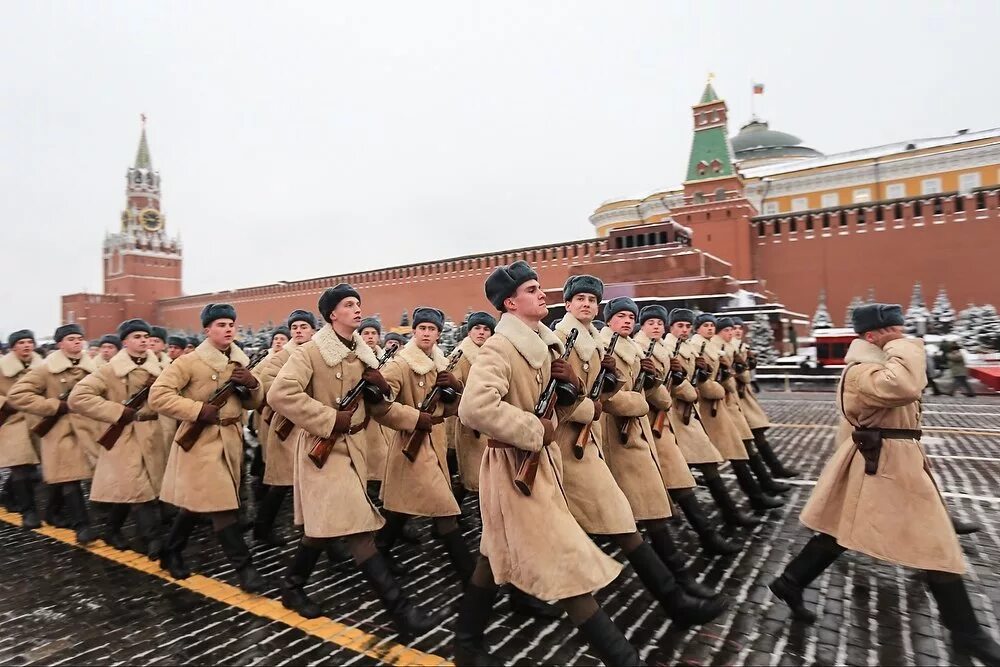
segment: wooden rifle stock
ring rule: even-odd
[[[180,435],[176,437],[175,442],[185,451],[189,451],[196,443],[208,425],[203,422],[188,422],[188,426]],[[205,403],[210,404],[219,409],[223,407],[231,396],[236,392],[238,386],[233,380],[229,380],[213,392]],[[251,360],[245,369],[251,370],[256,366],[267,356],[268,350],[261,350]]]
[[[17,413],[17,411],[11,407],[6,401],[0,408],[0,428],[2,428],[10,417],[11,417]]]
[[[117,422],[108,426],[102,435],[98,438],[97,442],[104,448],[109,451],[113,448],[122,435],[127,424],[125,423]],[[150,378],[143,387],[130,397],[123,402],[124,407],[138,411],[147,401],[150,389],[153,383],[153,378]]]
[[[633,419],[632,417],[622,418],[622,421],[619,432],[620,438],[623,441],[623,445],[627,441],[629,428]],[[644,370],[640,370],[636,377],[633,387],[633,392],[639,392],[643,391],[647,375]],[[655,348],[656,340],[651,340],[643,359],[651,358]]]
[[[523,495],[530,496],[540,460],[541,452],[527,452],[523,450],[518,450],[516,461],[517,465],[514,480],[514,485]],[[543,391],[533,413],[541,419],[551,419],[555,411],[557,378],[550,377],[548,384]],[[566,360],[574,347],[579,331],[574,327],[567,338],[561,359]],[[543,442],[543,447],[548,444]]]
[[[590,439],[592,430],[593,420],[584,425],[576,441],[573,446],[573,451],[574,455],[578,460],[582,459],[585,453],[585,448]],[[609,374],[609,372],[602,366],[589,392],[588,397],[595,402],[600,399],[601,392]],[[612,336],[607,350],[604,354],[613,354],[620,336],[616,331]]]
[[[288,438],[295,426],[293,422],[282,415],[275,413],[272,422],[274,433],[281,441],[285,441]]]
[[[662,409],[657,409],[653,414],[651,421],[651,430],[655,438],[661,438],[662,436],[667,417],[667,411]],[[666,369],[667,375],[665,388],[669,394],[672,387],[674,379],[674,373],[669,367]],[[679,354],[680,341],[679,338],[673,352],[669,358],[673,359]]]
[[[693,415],[694,403],[685,403],[685,404],[682,414],[682,420],[685,425],[689,425],[692,415]],[[696,390],[701,378],[701,371],[696,365],[691,380],[692,387]],[[697,356],[702,358],[708,342],[703,342],[701,347]]]
[[[40,438],[43,437],[50,432],[52,428],[56,425],[63,415],[58,413],[47,416],[37,423],[31,430],[34,435]],[[61,402],[66,401],[71,391],[66,389],[57,399]]]
[[[322,468],[331,454],[336,441],[340,434],[333,434],[327,437],[316,437],[307,455],[317,468]],[[362,377],[358,382],[341,400],[337,407],[338,411],[349,411],[353,414],[358,408],[367,385],[367,381]],[[377,370],[381,370],[384,366],[393,356],[399,348],[397,346],[386,350],[378,365]]]
[[[409,462],[414,462],[420,447],[428,434],[429,433],[415,428],[403,449],[403,453]],[[441,387],[435,385],[426,396],[419,407],[420,413],[432,414],[435,410],[439,401],[441,391]],[[463,354],[463,350],[456,350],[453,354],[444,372],[452,372]]]

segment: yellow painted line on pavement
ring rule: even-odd
[[[941,433],[990,436],[1000,436],[1000,429],[995,430],[991,429],[986,430],[982,429],[967,429],[960,427],[922,427],[922,431],[926,433]],[[801,424],[779,423],[772,423],[771,426],[798,429],[835,429],[840,428],[836,425],[820,424]]]
[[[397,666],[413,665],[451,667],[445,658],[415,650],[399,643],[388,641],[371,634],[325,617],[307,619],[287,609],[277,600],[244,592],[239,588],[209,577],[195,574],[185,580],[176,580],[159,567],[159,563],[131,550],[117,550],[98,540],[85,547],[76,544],[74,531],[45,525],[34,531],[63,543],[86,551],[138,571],[152,575],[208,598],[248,612],[262,618],[273,620],[299,629],[305,633],[375,659],[385,664]],[[21,515],[0,510],[0,520],[21,527]]]

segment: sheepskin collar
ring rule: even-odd
[[[564,333],[568,336],[573,328],[578,329],[578,335],[575,343],[574,350],[580,358],[585,361],[589,361],[599,346],[598,338],[600,332],[591,324],[586,326],[581,323],[570,313],[566,314],[556,327],[556,330]]]
[[[701,350],[703,345],[705,346],[704,351],[704,357],[714,362],[718,359],[719,353],[718,347],[714,346],[710,340],[706,339],[699,334],[696,334],[689,339],[690,344],[693,348],[696,355]]]
[[[438,346],[434,345],[429,356],[417,346],[415,339],[411,339],[395,356],[406,362],[412,371],[418,375],[424,375],[434,371],[444,370],[448,365],[449,361]]]
[[[54,374],[61,373],[74,366],[71,361],[61,350],[56,350],[44,359],[44,363],[50,372]],[[88,373],[92,373],[97,370],[97,366],[94,360],[84,352],[77,366]]]
[[[474,363],[481,349],[471,338],[467,336],[462,341],[458,348],[463,353],[463,357],[470,363]]]
[[[249,357],[237,346],[231,343],[228,357],[223,352],[219,350],[207,339],[196,348],[194,353],[198,355],[209,367],[218,372],[224,371],[230,362],[234,362],[246,367],[249,363]]]
[[[684,358],[693,360],[696,356],[697,350],[693,349],[689,340],[680,341],[679,356]],[[665,346],[671,355],[680,340],[673,334],[668,332],[661,343]]]
[[[338,365],[353,352],[365,365],[371,368],[378,368],[378,360],[373,352],[356,331],[352,335],[352,340],[356,343],[353,351],[343,344],[331,325],[326,324],[312,337],[312,341],[315,345],[324,361],[330,368]]]
[[[666,366],[670,365],[671,356],[677,348],[678,343],[676,338],[671,342],[666,337],[659,340],[654,348],[653,356],[661,365]],[[647,349],[651,340],[641,329],[634,339],[635,343],[643,350]],[[680,353],[678,348],[678,355]]]
[[[883,349],[863,339],[859,338],[852,341],[845,358],[845,363],[849,364],[856,363],[870,363],[885,364],[888,358]]]
[[[559,355],[563,354],[564,347],[562,343],[554,333],[541,323],[534,329],[515,316],[509,313],[503,313],[495,329],[495,334],[502,335],[508,340],[531,367],[537,370],[543,367],[546,360],[550,358],[550,350],[554,350]]]
[[[16,377],[26,370],[22,362],[12,351],[0,358],[0,372],[4,377],[11,378]],[[29,368],[33,368],[43,363],[43,358],[38,354],[33,352],[29,364]]]
[[[115,376],[121,378],[125,377],[132,371],[139,368],[147,371],[150,375],[155,377],[159,375],[161,367],[154,354],[147,351],[145,354],[145,360],[141,366],[135,364],[126,350],[122,348],[108,363]]]
[[[720,351],[721,355],[728,358],[733,356],[736,344],[733,341],[727,342],[719,335],[714,335],[709,342],[709,347],[713,347]]]
[[[625,336],[620,336],[615,348],[614,354],[623,360],[628,366],[632,366],[640,357],[644,350],[640,350],[639,346],[630,338]],[[600,331],[599,338],[603,348],[606,350],[614,333],[609,325]]]

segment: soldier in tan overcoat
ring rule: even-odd
[[[463,425],[457,416],[447,419],[446,423],[450,428],[448,435],[456,454],[461,490],[479,493],[479,472],[486,445],[486,438],[481,434]],[[470,313],[466,322],[467,334],[458,347],[463,353],[454,372],[460,382],[465,383],[481,348],[492,334],[496,325],[496,319],[488,313],[481,311]],[[456,496],[460,506],[465,495],[462,491],[456,490]]]
[[[36,507],[34,487],[35,471],[40,462],[40,442],[31,432],[27,416],[13,408],[7,401],[7,396],[14,384],[30,370],[42,364],[44,359],[35,352],[35,338],[31,330],[17,330],[8,337],[9,352],[0,358],[0,468],[10,468],[10,483],[12,494],[22,515],[22,526],[29,529],[39,528],[41,524]]]
[[[128,543],[121,531],[131,509],[136,508],[136,521],[143,551],[151,558],[158,559],[161,549],[157,503],[166,463],[166,451],[163,447],[158,417],[145,403],[131,408],[123,403],[147,388],[161,372],[161,367],[154,354],[147,350],[148,337],[151,327],[142,319],[131,319],[122,323],[117,330],[124,347],[103,367],[77,383],[68,399],[70,409],[100,424],[99,435],[110,425],[124,426],[121,435],[111,449],[100,448],[90,492],[91,502],[109,503],[108,521],[102,537],[106,543],[118,549],[125,549]]]
[[[96,367],[100,368],[109,363],[111,358],[117,354],[122,349],[122,343],[119,337],[115,334],[108,333],[102,336],[98,342],[98,355],[94,359]]]
[[[83,415],[69,414],[67,399],[72,388],[87,375],[97,370],[94,360],[83,352],[85,341],[82,328],[75,324],[67,324],[57,328],[53,337],[58,349],[50,354],[41,365],[31,369],[15,383],[8,393],[7,400],[14,409],[41,418],[34,421],[52,418],[56,420],[50,431],[41,437],[42,474],[45,482],[56,487],[65,504],[78,544],[87,544],[97,538],[91,526],[80,481],[92,478],[93,466],[89,453],[95,448],[93,423]]]
[[[263,492],[259,498],[253,531],[254,538],[258,543],[274,546],[284,546],[288,541],[275,531],[275,522],[284,500],[293,489],[295,453],[294,447],[296,426],[289,420],[276,412],[265,399],[261,412],[258,438],[265,463],[263,478]],[[311,339],[318,327],[313,313],[304,310],[296,309],[288,316],[287,323],[290,339],[282,343],[280,349],[272,349],[267,356],[255,369],[256,376],[261,383],[265,398],[275,378],[294,350]]]
[[[398,631],[411,636],[423,634],[438,623],[411,604],[390,571],[389,564],[375,547],[374,534],[385,522],[365,491],[368,478],[366,459],[367,445],[364,433],[373,405],[384,412],[389,387],[377,368],[379,361],[357,332],[361,319],[361,296],[348,284],[339,284],[320,295],[318,309],[325,325],[309,341],[297,347],[276,375],[267,396],[275,411],[296,423],[294,473],[295,523],[303,526],[304,533],[281,584],[283,605],[311,619],[322,614],[322,609],[303,591],[329,538],[343,537],[356,563],[387,608]],[[364,400],[340,410],[341,401],[357,386],[363,387]],[[325,460],[308,456],[317,442],[331,445]]]
[[[664,307],[659,305],[650,305],[642,308],[639,314],[639,330],[633,339],[644,351],[654,341],[652,360],[658,377],[667,378],[663,384],[646,393],[653,433],[660,462],[661,475],[671,500],[680,507],[698,536],[705,553],[723,555],[737,553],[741,547],[735,542],[725,539],[711,522],[702,508],[694,491],[696,484],[672,426],[671,417],[674,387],[687,382],[687,374],[681,360],[682,341],[675,337],[671,347],[666,346],[663,339],[670,317]],[[711,459],[718,456],[705,435]]]
[[[502,315],[493,336],[484,344],[470,373],[459,408],[459,417],[466,426],[484,434],[489,440],[480,471],[480,497],[483,525],[479,562],[460,602],[455,633],[455,664],[460,665],[490,665],[502,662],[485,650],[484,637],[499,585],[509,583],[542,600],[558,600],[572,622],[606,664],[639,665],[639,655],[592,596],[621,572],[621,565],[603,553],[586,534],[570,512],[561,482],[561,455],[552,445],[557,425],[577,408],[578,399],[556,408],[553,420],[537,417],[533,409],[551,377],[581,390],[583,385],[568,363],[561,360],[562,342],[541,323],[548,310],[536,273],[523,261],[495,269],[486,280],[486,297]],[[513,483],[523,458],[537,455],[538,466],[529,495],[524,495]]]
[[[368,477],[369,485],[377,498],[381,495],[381,485],[384,479],[386,462],[389,445],[394,434],[390,429],[374,420],[370,420],[365,431],[365,436],[367,447],[366,461],[368,469]],[[380,360],[385,352],[379,345],[381,338],[381,323],[374,317],[363,318],[359,332],[360,336]]]
[[[148,349],[153,354],[154,358],[159,364],[162,367],[168,366],[171,360],[169,355],[166,350],[168,334],[166,328],[161,326],[151,325],[151,332],[148,341]]]
[[[250,363],[245,353],[234,343],[236,311],[230,304],[207,304],[200,314],[206,337],[193,353],[183,356],[163,370],[152,386],[149,397],[149,408],[178,420],[179,426],[170,450],[160,496],[162,500],[180,508],[163,549],[160,565],[175,578],[184,579],[191,574],[183,560],[182,553],[198,514],[206,514],[211,520],[214,532],[226,556],[236,571],[242,588],[249,592],[261,592],[266,585],[255,569],[238,520],[239,494],[243,456],[242,424],[246,411],[254,409],[262,402],[262,386],[247,367]],[[177,441],[197,423],[203,430],[189,450],[183,449]],[[236,388],[219,408],[209,401],[214,392],[230,382]]]
[[[460,581],[464,584],[472,574],[474,560],[458,527],[457,518],[460,510],[452,490],[447,461],[447,441],[444,418],[456,413],[462,384],[448,368],[449,362],[436,344],[444,325],[444,313],[436,308],[420,307],[414,310],[412,318],[413,337],[382,370],[390,389],[391,402],[387,411],[376,418],[396,431],[395,437],[388,450],[382,496],[386,525],[379,537],[379,547],[388,558],[407,520],[413,516],[432,517],[434,524],[434,533],[442,543]],[[439,398],[428,412],[420,408],[427,396],[437,386]],[[412,438],[419,438],[421,442],[410,461],[404,452]]]
[[[836,399],[842,417],[837,449],[826,465],[800,517],[804,525],[817,532],[770,587],[777,597],[790,606],[795,618],[812,623],[817,615],[803,601],[803,592],[844,550],[853,550],[890,563],[926,570],[926,580],[937,603],[943,624],[949,629],[953,648],[959,655],[975,657],[987,665],[1000,665],[1000,647],[979,624],[961,576],[967,570],[962,551],[920,443],[921,400],[926,381],[926,359],[923,340],[903,338],[903,313],[899,305],[867,304],[853,310],[852,325],[860,337],[849,348]]]
[[[722,382],[728,370],[728,362],[725,358],[719,339],[715,340],[716,318],[709,313],[701,313],[696,318],[694,324],[695,335],[691,337],[691,343],[706,362],[703,378],[697,386],[699,397],[698,414],[712,442],[731,465],[741,489],[748,497],[753,511],[760,513],[783,505],[783,501],[764,493],[749,467],[747,451],[738,429],[725,405],[726,389]]]

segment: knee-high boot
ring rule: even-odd
[[[749,455],[748,461],[751,469],[759,482],[763,491],[767,494],[775,495],[788,492],[791,488],[788,484],[775,481],[760,454],[755,447],[752,440],[745,440],[744,443]]]
[[[278,486],[269,486],[259,504],[256,518],[253,529],[253,537],[258,544],[279,547],[287,544],[287,540],[276,533],[274,529],[277,516],[280,511],[282,503],[287,495],[290,487]]]
[[[483,588],[471,583],[465,589],[459,605],[454,638],[454,647],[455,663],[457,667],[487,667],[502,663],[486,650],[484,635],[497,595],[497,587]]]
[[[690,597],[679,586],[667,566],[648,543],[642,542],[637,548],[626,554],[641,581],[654,598],[658,600],[672,620],[680,625],[690,626],[709,622],[723,612],[727,606],[727,602],[721,597],[711,600]]]
[[[985,632],[977,619],[963,580],[959,575],[939,572],[927,572],[928,585],[938,605],[942,622],[950,630],[952,647],[960,655],[975,657],[986,665],[995,666],[1000,665],[1000,645]]]
[[[764,492],[751,470],[747,460],[732,460],[731,465],[736,476],[738,484],[750,500],[751,507],[755,512],[762,513],[768,510],[784,506],[784,501],[766,494]]]
[[[73,529],[75,530],[77,544],[86,545],[97,539],[97,534],[91,526],[81,483],[77,481],[63,484],[64,492],[64,499],[68,513],[71,519]]]
[[[707,554],[716,555],[729,555],[737,553],[742,549],[741,545],[722,536],[708,518],[692,489],[670,490],[670,497],[682,510],[692,528],[698,536],[702,548]]]
[[[600,656],[603,663],[609,667],[632,667],[644,664],[635,648],[628,640],[603,609],[598,609],[591,617],[576,628],[596,653]]]
[[[803,597],[804,590],[813,581],[846,550],[839,545],[833,537],[819,532],[809,540],[800,552],[786,567],[783,573],[769,585],[770,590],[781,600],[789,606],[794,617],[807,623],[814,623],[817,615],[806,606]]]
[[[752,429],[756,447],[764,461],[771,470],[775,478],[789,478],[798,476],[800,472],[784,464],[778,457],[774,451],[766,436],[766,427]]]
[[[101,538],[109,545],[118,550],[125,550],[128,546],[128,541],[122,533],[122,529],[131,509],[131,505],[124,503],[115,503],[110,506],[107,517],[107,524]]]
[[[72,521],[65,511],[65,502],[62,484],[47,484],[47,502],[43,518],[46,523],[58,528],[68,528],[72,526]]]
[[[440,620],[435,616],[426,614],[413,605],[404,593],[389,569],[387,561],[379,552],[360,563],[360,568],[390,614],[397,630],[401,634],[411,637],[423,635],[438,625]]]
[[[158,512],[158,505],[156,500],[140,504],[136,508],[136,521],[143,552],[152,560],[157,560],[161,555],[163,544],[161,536],[161,522]]]
[[[730,525],[746,527],[754,527],[760,523],[760,519],[740,509],[726,488],[725,484],[717,470],[704,470],[703,478],[716,504],[719,508],[725,522]]]
[[[282,604],[287,608],[295,611],[305,618],[316,618],[323,614],[320,606],[308,597],[304,589],[323,551],[322,547],[307,544],[305,538],[299,541],[291,563],[281,584],[281,590]]]
[[[475,568],[475,559],[466,544],[460,530],[458,528],[437,536],[445,548],[447,555],[463,586],[469,581]]]
[[[713,599],[717,597],[717,592],[705,585],[698,582],[684,564],[684,559],[678,548],[667,526],[663,525],[647,531],[652,548],[671,571],[675,579],[684,591],[695,597],[706,599]]]
[[[176,579],[186,579],[191,575],[191,571],[186,565],[183,558],[183,551],[194,528],[197,517],[192,513],[183,509],[179,509],[176,514],[165,544],[161,553],[160,562],[161,568],[168,571],[171,576]]]
[[[396,576],[400,576],[405,573],[405,569],[397,563],[392,555],[392,550],[400,538],[409,516],[385,510],[383,514],[385,518],[385,525],[377,532],[375,540],[377,549],[385,559],[392,574]]]
[[[34,493],[34,486],[30,479],[26,477],[15,479],[10,479],[8,483],[13,497],[17,505],[22,516],[22,527],[29,529],[35,529],[40,527],[41,523],[36,508]]]
[[[237,574],[242,590],[251,593],[262,593],[266,587],[266,583],[253,566],[253,560],[249,549],[244,539],[240,525],[235,522],[216,532],[217,538],[224,552]]]

